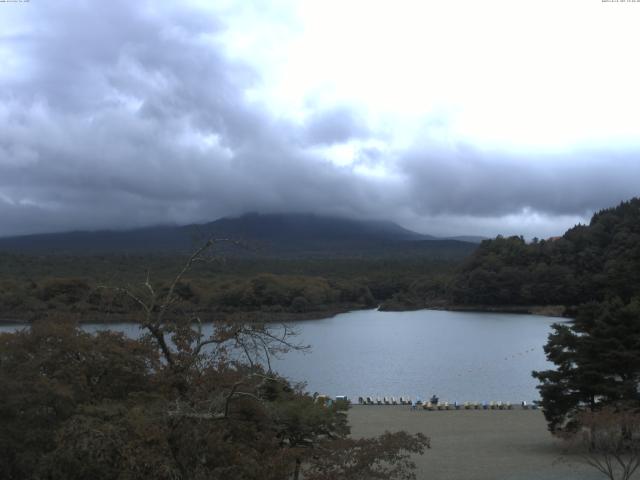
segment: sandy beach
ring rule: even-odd
[[[409,406],[367,406],[355,405],[348,411],[353,436],[372,436],[388,431],[404,430],[413,433],[421,432],[431,437],[431,448],[422,455],[415,458],[418,469],[417,478],[433,480],[595,480],[604,478],[600,473],[582,463],[578,455],[568,453],[563,443],[553,438],[547,430],[543,415],[539,410],[523,410],[519,407],[513,410],[457,410],[441,411],[411,410]]]

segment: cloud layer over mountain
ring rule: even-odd
[[[410,142],[392,142],[384,121],[371,121],[363,107],[346,103],[311,101],[304,117],[281,115],[251,94],[264,86],[265,75],[249,64],[229,55],[224,40],[230,29],[229,18],[201,7],[176,4],[114,1],[110,2],[35,2],[2,6],[0,61],[5,66],[0,76],[0,235],[79,229],[120,228],[162,223],[187,223],[247,212],[305,211],[394,220],[410,228],[433,234],[476,234],[519,233],[542,236],[552,234],[588,217],[590,212],[639,194],[640,164],[637,145],[583,146],[557,151],[533,151],[487,147],[450,137],[444,142],[434,118],[418,127]]]

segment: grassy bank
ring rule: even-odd
[[[491,410],[413,411],[407,406],[364,406],[356,405],[349,410],[349,420],[352,426],[352,435],[360,437],[375,435],[388,431],[404,430],[411,433],[422,433],[431,437],[431,447],[424,455],[414,458],[418,466],[417,478],[432,480],[594,480],[603,478],[591,468],[582,463],[578,453],[566,450],[566,445],[554,439],[547,430],[543,414],[538,410]]]

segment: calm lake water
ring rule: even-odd
[[[309,390],[331,395],[347,395],[355,400],[359,396],[405,396],[427,398],[435,393],[444,401],[530,401],[539,397],[530,371],[550,368],[543,351],[551,325],[560,319],[533,315],[457,312],[426,310],[407,312],[384,312],[365,310],[336,315],[330,318],[289,323],[299,332],[298,342],[312,345],[311,353],[292,352],[273,362],[274,369],[294,381],[307,380]],[[139,331],[136,324],[85,325],[86,330],[93,331],[111,328],[135,337]],[[0,325],[0,331],[14,331],[16,325]]]

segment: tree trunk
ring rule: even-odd
[[[299,476],[301,467],[301,462],[300,458],[296,458],[296,463],[294,473],[293,480],[299,480]]]

